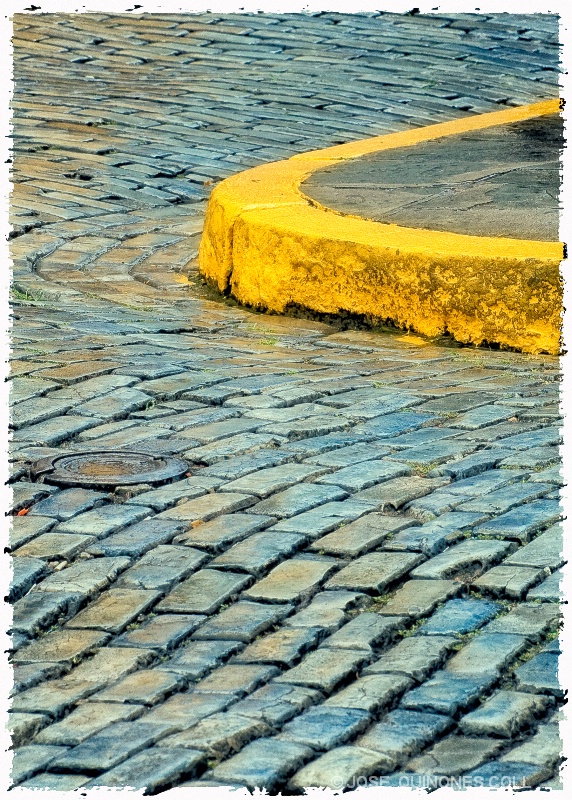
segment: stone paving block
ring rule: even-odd
[[[495,448],[490,450],[478,451],[458,460],[442,464],[434,468],[428,475],[429,477],[442,476],[447,476],[456,481],[460,480],[488,472],[498,465],[503,463],[503,459],[511,452],[500,448]]]
[[[441,426],[439,427],[431,427],[429,426],[410,433],[402,434],[383,443],[392,448],[397,450],[420,446],[445,438],[449,438],[460,435],[460,431],[453,428]]]
[[[25,689],[30,688],[45,680],[61,676],[65,670],[65,666],[55,663],[43,662],[12,666],[12,673],[13,683],[10,695],[15,694]]]
[[[280,518],[293,516],[309,510],[325,503],[344,499],[348,493],[339,487],[321,486],[310,483],[303,483],[278,493],[258,503],[251,508],[251,512],[255,514],[265,514]]]
[[[378,613],[391,616],[400,615],[412,617],[415,619],[430,614],[438,604],[444,602],[459,592],[460,585],[454,581],[442,580],[425,580],[415,579],[407,582],[401,586],[389,601],[379,609]]]
[[[256,430],[262,424],[257,420],[251,420],[239,417],[211,423],[204,425],[198,425],[185,429],[185,433],[188,433],[191,438],[199,442],[201,445],[208,444],[233,436],[243,433],[250,433]]]
[[[64,414],[72,408],[72,403],[68,400],[57,399],[53,397],[38,397],[18,403],[13,408],[11,416],[10,425],[13,429],[17,429],[39,423]]]
[[[447,486],[447,493],[461,495],[466,498],[475,498],[489,495],[490,493],[515,483],[520,483],[528,478],[529,472],[525,470],[503,469],[489,469],[478,474],[454,481]],[[482,451],[481,452],[487,453],[490,451]]]
[[[502,564],[490,569],[479,578],[472,581],[472,587],[496,597],[506,597],[518,600],[523,599],[529,589],[539,583],[544,575],[544,571],[534,568],[513,566]]]
[[[84,659],[79,665],[74,667],[69,673],[59,679],[59,686],[63,689],[73,691],[78,684],[82,688],[90,683],[97,692],[111,682],[118,680],[142,666],[144,666],[156,656],[153,651],[134,648],[117,648],[100,647],[92,657]]]
[[[349,621],[327,639],[327,647],[338,647],[346,649],[363,649],[371,653],[372,647],[386,644],[393,639],[397,631],[404,626],[406,619],[402,617],[381,617],[377,614],[372,612],[362,612]]]
[[[11,780],[14,785],[21,783],[35,774],[45,769],[55,757],[65,752],[65,748],[54,746],[32,744],[21,747],[14,754],[11,767]]]
[[[35,537],[49,531],[58,522],[55,518],[37,515],[36,517],[29,514],[21,517],[14,517],[10,520],[9,543],[10,550],[13,551],[22,546],[25,545]]]
[[[233,713],[245,717],[259,719],[273,726],[277,726],[293,717],[301,711],[322,699],[321,694],[316,690],[305,687],[271,682],[263,686],[247,697],[232,706]]]
[[[34,505],[30,512],[31,515],[44,515],[50,517],[54,517],[61,521],[66,521],[77,515],[105,502],[108,497],[105,493],[79,488],[71,488],[56,493]]]
[[[467,674],[472,676],[476,676],[486,673],[493,673],[498,674],[528,646],[528,639],[523,635],[514,633],[487,633],[486,630],[468,642],[447,664],[446,670],[457,675]]]
[[[60,618],[74,613],[81,602],[81,595],[68,592],[58,592],[44,593],[32,591],[15,603],[13,610],[13,617],[10,630],[23,632],[32,638],[43,629],[47,628]]]
[[[390,452],[389,448],[385,444],[381,445],[374,442],[365,444],[359,443],[328,452],[308,459],[309,463],[333,468],[337,467],[341,468],[368,461],[380,458]]]
[[[333,591],[329,590],[317,594],[308,606],[285,620],[284,625],[289,626],[306,628],[319,627],[325,631],[330,632],[336,631],[347,618],[347,611],[363,603],[367,596],[360,593],[344,591]]]
[[[494,405],[494,404],[481,406],[466,412],[453,420],[450,424],[453,427],[460,428],[466,430],[474,430],[488,426],[497,423],[506,421],[513,417],[518,416],[519,409],[517,401],[512,407]]]
[[[256,501],[252,496],[236,493],[226,493],[222,492],[204,495],[191,501],[182,503],[166,510],[157,515],[158,520],[164,519],[180,521],[189,523],[200,520],[205,522],[223,514],[229,514],[235,511],[239,511]]]
[[[112,588],[103,594],[90,605],[74,617],[67,625],[71,628],[87,628],[100,629],[113,634],[121,633],[132,621],[151,607],[160,596],[160,592],[135,589],[118,589]]]
[[[158,604],[156,610],[160,612],[206,614],[212,614],[227,600],[238,593],[250,582],[251,577],[240,574],[210,569],[202,569],[180,583]]]
[[[362,433],[370,435],[374,438],[384,439],[415,431],[434,418],[434,414],[416,412],[397,412],[384,415],[376,418],[367,422],[361,423],[355,426],[355,433]]]
[[[549,694],[558,697],[562,697],[565,691],[558,678],[558,654],[550,652],[541,652],[515,670],[518,691],[529,692],[535,694]]]
[[[43,533],[14,552],[14,556],[37,558],[47,561],[71,561],[77,554],[87,550],[90,545],[98,540],[94,537],[76,534]]]
[[[533,447],[541,447],[559,445],[561,441],[560,429],[556,427],[547,427],[525,432],[504,438],[502,442],[502,446],[510,449],[519,450],[528,450]]]
[[[158,513],[180,502],[195,499],[205,494],[212,488],[217,488],[221,482],[215,478],[208,479],[202,476],[195,478],[188,478],[148,491],[126,500],[126,505],[146,505]]]
[[[208,444],[190,449],[183,455],[191,462],[203,463],[210,466],[227,458],[254,453],[262,448],[268,448],[279,444],[284,440],[280,437],[271,433],[244,433]]]
[[[482,524],[475,529],[475,534],[483,534],[505,538],[517,539],[521,542],[527,542],[531,534],[549,524],[556,522],[562,515],[562,507],[558,501],[546,499],[525,504],[504,514],[496,517]],[[534,484],[542,486],[544,484]]]
[[[14,441],[28,442],[37,446],[55,446],[68,439],[88,429],[100,424],[104,421],[95,417],[88,417],[70,414],[63,416],[54,417],[38,424],[30,425],[17,431],[14,436]]]
[[[36,743],[46,745],[55,745],[76,746],[113,723],[135,719],[141,715],[144,709],[140,706],[123,704],[112,702],[107,703],[103,702],[93,703],[80,704],[63,719],[50,725],[42,730],[35,738]]]
[[[322,628],[283,628],[259,638],[253,642],[243,651],[233,658],[236,663],[267,663],[290,667],[306,652],[318,644],[323,634]]]
[[[561,601],[563,596],[562,591],[562,583],[563,577],[562,570],[556,570],[541,583],[527,592],[526,599],[530,601],[552,602],[556,603]]]
[[[118,682],[94,695],[90,698],[93,703],[107,703],[138,704],[148,706],[155,705],[164,700],[166,696],[178,690],[183,684],[181,676],[164,670],[146,669],[141,669],[126,676]]]
[[[329,452],[345,446],[359,443],[364,441],[368,442],[375,438],[375,435],[363,433],[356,433],[355,429],[350,433],[340,431],[324,435],[304,439],[287,441],[287,450],[296,457],[302,459],[308,458],[325,452]]]
[[[286,438],[290,441],[326,435],[333,432],[347,430],[351,424],[346,417],[339,415],[331,415],[323,414],[289,422],[273,422],[257,428],[258,432],[263,434],[267,433]]]
[[[384,483],[359,492],[353,495],[353,500],[370,503],[379,511],[396,511],[411,501],[429,494],[434,490],[444,485],[448,479],[440,478],[424,478],[415,475],[411,476],[395,478]]]
[[[149,589],[166,590],[178,581],[188,576],[209,559],[204,553],[194,548],[171,545],[159,545],[146,553],[134,566],[124,572],[115,584],[115,588],[136,589]]]
[[[558,486],[562,486],[563,482],[561,465],[557,464],[541,471],[533,474],[530,476],[529,481],[533,482],[548,483],[552,483]]]
[[[528,544],[520,548],[505,558],[503,563],[517,566],[556,569],[564,564],[563,555],[563,533],[561,524],[555,524]]]
[[[172,614],[161,614],[147,619],[143,624],[127,631],[112,642],[114,646],[151,648],[163,654],[176,647],[194,631],[207,617],[200,615]]]
[[[464,778],[468,785],[479,786],[502,786],[503,788],[522,791],[525,787],[535,787],[551,775],[551,769],[545,765],[539,766],[524,762],[493,760],[476,768],[464,774]]]
[[[553,631],[557,630],[560,618],[560,612],[558,606],[551,604],[524,603],[511,609],[509,613],[498,617],[487,625],[485,631],[488,634],[496,633],[525,635],[532,644],[538,642],[548,630]]]
[[[21,712],[13,712],[8,715],[7,729],[10,734],[12,742],[12,746],[16,748],[26,744],[33,738],[35,734],[49,723],[50,719],[46,714]]]
[[[368,654],[362,650],[350,650],[321,647],[306,655],[298,665],[281,674],[275,681],[281,683],[291,683],[318,689],[327,693],[331,692],[344,678],[356,672],[362,664],[368,660]]]
[[[251,693],[261,685],[267,683],[272,678],[279,674],[279,670],[273,666],[256,664],[240,664],[230,663],[218,668],[198,682],[194,687],[197,692],[206,693],[231,694],[238,698]]]
[[[471,529],[486,517],[480,514],[470,514],[466,512],[452,511],[419,526],[398,532],[388,541],[384,542],[384,548],[388,550],[407,550],[423,553],[430,556],[435,555],[457,540],[461,538],[464,532]]]
[[[421,523],[431,521],[437,517],[446,513],[454,510],[459,506],[463,504],[463,498],[444,489],[435,492],[429,495],[413,501],[407,504],[406,511],[408,515],[420,521]]]
[[[138,389],[128,387],[115,390],[106,394],[102,397],[92,399],[78,405],[74,406],[74,412],[82,416],[94,417],[100,420],[116,419],[126,415],[130,412],[145,407],[151,400],[150,395],[146,394]]]
[[[231,457],[207,467],[200,472],[202,476],[210,476],[224,480],[234,480],[261,469],[280,465],[292,459],[293,453],[281,447],[277,450],[271,449],[262,449],[247,455]]]
[[[418,554],[377,551],[360,557],[342,569],[326,583],[326,588],[351,590],[379,594],[383,593],[385,589],[420,563],[424,557]]]
[[[227,569],[239,569],[254,575],[258,575],[281,559],[296,553],[306,543],[306,537],[300,534],[281,532],[277,533],[272,528],[252,534],[244,540],[238,542],[223,553],[212,560],[211,565],[216,568]]]
[[[272,523],[273,518],[268,516],[238,513],[231,514],[222,514],[213,520],[189,529],[186,533],[176,536],[174,540],[175,544],[192,545],[216,552],[227,546],[247,537],[251,534]]]
[[[245,591],[243,596],[249,599],[275,603],[300,601],[308,598],[316,591],[337,566],[337,562],[328,558],[292,558],[284,561],[277,566],[264,578]]]
[[[461,456],[469,454],[473,452],[477,449],[475,443],[467,442],[457,438],[453,440],[443,440],[427,444],[422,446],[409,448],[390,454],[387,458],[395,461],[424,466],[442,463],[455,456]]]
[[[117,504],[110,504],[82,513],[59,525],[54,529],[53,533],[73,533],[94,536],[101,539],[128,525],[139,521],[148,516],[152,513],[152,509],[144,506],[129,506]]]
[[[548,709],[549,699],[545,696],[535,695],[514,691],[500,690],[478,708],[461,719],[458,725],[464,734],[477,736],[492,735],[510,739],[523,728],[531,723],[534,718],[542,715]]]
[[[312,538],[351,522],[366,514],[375,506],[364,502],[354,502],[351,498],[340,502],[330,502],[306,512],[279,521],[271,530],[276,531],[283,531],[300,533]]]
[[[353,738],[367,727],[371,720],[370,714],[362,709],[350,708],[316,706],[304,712],[285,725],[280,734],[280,740],[293,741],[310,746],[317,750],[329,750]]]
[[[347,525],[343,525],[336,530],[317,540],[310,546],[312,550],[323,551],[329,554],[344,556],[353,558],[384,543],[387,538],[404,529],[416,524],[413,520],[387,516],[380,513],[369,513],[358,520]]]
[[[191,372],[183,372],[173,375],[151,380],[144,380],[139,383],[141,390],[159,399],[169,398],[173,399],[179,396],[185,391],[199,388],[220,382],[221,378],[210,373]]]
[[[554,446],[550,447],[533,447],[524,451],[517,451],[510,454],[500,462],[501,467],[526,468],[526,467],[535,469],[553,464],[559,461],[559,454],[558,447]]]
[[[413,683],[412,679],[404,675],[374,675],[366,674],[330,696],[324,703],[323,707],[357,708],[372,713],[376,713],[381,709],[392,705],[397,697],[409,688]]]
[[[472,578],[476,569],[483,571],[489,566],[501,560],[503,556],[511,550],[511,543],[472,539],[468,539],[447,549],[414,569],[411,573],[411,577],[426,579],[434,578],[441,579],[452,578],[457,576],[462,580],[464,571],[470,572]]]
[[[272,494],[286,489],[307,480],[315,478],[324,472],[324,468],[299,464],[287,464],[289,465],[278,466],[262,469],[233,481],[225,485],[225,491],[244,493],[255,495],[260,498],[265,498]]]
[[[478,698],[492,686],[496,679],[492,673],[484,671],[476,675],[466,673],[458,674],[443,670],[436,673],[424,683],[406,693],[400,701],[401,708],[423,712],[429,711],[449,717],[455,716],[459,711],[463,711],[472,706]]]
[[[404,674],[419,682],[425,679],[427,675],[441,665],[456,643],[455,636],[442,636],[427,637],[410,636],[403,639],[397,644],[385,651],[380,658],[364,669],[364,675],[387,673],[397,673]]]
[[[337,470],[324,476],[317,478],[316,483],[321,484],[339,486],[351,492],[359,491],[391,479],[410,474],[411,469],[382,460],[371,460]]]
[[[405,710],[399,708],[387,714],[376,724],[356,741],[357,745],[383,754],[394,763],[405,759],[448,730],[453,726],[453,721],[445,715]]]
[[[89,552],[97,556],[128,556],[132,558],[139,558],[151,549],[169,542],[173,539],[175,535],[184,529],[184,523],[164,520],[148,519],[129,526],[117,533],[112,534],[89,547]]]
[[[41,662],[52,662],[67,663],[83,656],[101,646],[108,640],[109,636],[100,631],[88,630],[55,630],[48,633],[43,637],[30,643],[19,649],[14,661],[19,664],[25,664]]]
[[[465,599],[456,599],[448,600],[443,606],[433,613],[429,619],[421,625],[417,631],[418,635],[442,635],[447,634],[459,636],[473,632],[484,625],[502,610],[502,606],[496,602],[470,598]]]
[[[167,660],[158,664],[156,669],[163,669],[183,675],[188,681],[195,681],[212,669],[220,664],[230,655],[243,648],[243,642],[229,640],[221,641],[210,641],[193,641],[186,643]]]
[[[297,772],[290,780],[287,788],[297,793],[307,787],[323,787],[339,791],[347,786],[352,787],[357,779],[363,779],[373,774],[390,771],[394,761],[383,754],[355,745],[346,745],[335,748],[312,761]]]
[[[261,787],[270,792],[290,774],[300,767],[312,754],[311,749],[303,745],[274,738],[262,738],[246,746],[241,752],[220,764],[212,771],[212,777],[223,785],[227,785],[227,781],[237,782],[250,788]]]
[[[493,393],[479,392],[470,392],[454,395],[446,395],[443,397],[430,400],[418,407],[418,410],[436,413],[443,413],[462,412],[467,411],[484,406],[496,399]]]
[[[155,792],[178,782],[181,776],[189,774],[201,766],[204,759],[204,753],[190,748],[164,747],[150,747],[126,760],[84,785],[86,789],[98,787],[108,787],[144,789],[148,792]],[[163,744],[160,740],[157,744]]]
[[[496,755],[502,747],[502,741],[483,738],[454,735],[439,742],[427,752],[411,760],[405,765],[405,769],[427,776],[432,775],[449,777],[456,776],[479,766]]]
[[[541,484],[519,483],[515,482],[481,497],[463,503],[457,508],[461,511],[472,511],[498,515],[502,514],[524,503],[528,503],[542,496],[554,487],[550,484]],[[547,524],[556,520],[550,517],[546,520]]]
[[[526,741],[500,756],[499,761],[520,762],[532,764],[541,767],[554,764],[561,758],[563,746],[558,725],[552,724],[541,724],[536,734]]]
[[[277,624],[293,610],[293,606],[277,606],[246,601],[238,601],[209,619],[197,629],[193,637],[194,640],[229,639],[248,643],[257,637],[270,627]]]
[[[12,578],[9,589],[8,600],[12,602],[26,594],[33,585],[49,571],[45,562],[41,559],[28,557],[19,557],[11,559],[12,573]]]
[[[191,728],[167,737],[157,744],[162,747],[169,748],[193,748],[198,751],[203,751],[211,758],[222,759],[239,750],[253,739],[270,734],[272,729],[264,721],[238,715],[231,710],[214,714]]]
[[[12,497],[8,511],[18,511],[31,506],[37,501],[42,499],[58,490],[54,487],[44,484],[31,483],[26,481],[19,481],[11,485]]]
[[[164,702],[147,712],[142,719],[143,722],[163,727],[166,734],[174,733],[181,730],[186,730],[212,714],[226,710],[236,698],[232,693],[219,693],[211,692],[205,693],[187,690],[173,695]]]
[[[100,772],[110,769],[136,753],[156,743],[169,730],[167,725],[136,720],[135,721],[119,722],[111,725],[55,759],[51,765],[56,771],[69,772]]]
[[[12,701],[12,708],[13,712],[37,713],[48,715],[52,719],[59,717],[71,708],[80,700],[84,699],[97,690],[97,685],[90,681],[76,681],[71,684],[59,679],[55,679],[26,690],[15,696]]]

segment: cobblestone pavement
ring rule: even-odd
[[[543,16],[248,15],[78,15],[16,16],[15,58],[13,378],[13,656],[15,675],[11,723],[16,751],[12,781],[26,787],[57,789],[137,785],[154,792],[173,786],[258,785],[292,794],[309,785],[351,785],[355,778],[384,775],[387,784],[441,775],[559,787],[558,599],[561,558],[558,380],[558,360],[496,351],[447,348],[401,333],[346,330],[322,322],[258,315],[210,296],[198,279],[196,257],[206,200],[213,183],[239,170],[317,147],[557,96],[558,58],[556,18]],[[172,484],[105,491],[58,487],[30,478],[29,465],[40,458],[82,451],[123,449],[185,457],[191,473]]]

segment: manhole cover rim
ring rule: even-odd
[[[145,483],[154,484],[159,484],[184,475],[189,471],[190,466],[188,462],[173,456],[157,456],[141,451],[120,451],[98,450],[63,454],[41,460],[32,465],[31,472],[33,479],[42,476],[45,482],[59,485],[70,486],[99,487],[133,485]],[[75,460],[97,459],[107,457],[115,460],[144,459],[148,462],[161,462],[156,466],[142,469],[138,472],[122,475],[118,472],[100,476],[84,474],[70,470],[67,462]]]

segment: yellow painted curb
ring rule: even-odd
[[[560,100],[550,101],[476,116],[310,152],[282,161],[256,167],[228,178],[215,188],[209,202],[199,256],[200,272],[223,292],[227,287],[240,302],[258,308],[281,312],[298,305],[322,313],[352,312],[379,320],[390,320],[400,326],[431,337],[447,332],[463,343],[496,343],[531,353],[559,353],[562,294],[559,266],[564,254],[563,244],[519,239],[472,236],[405,227],[371,221],[323,207],[300,192],[300,184],[318,169],[371,153],[558,112]]]

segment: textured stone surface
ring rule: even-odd
[[[14,628],[10,645],[15,672],[10,728],[17,749],[41,736],[24,763],[21,786],[59,793],[87,786],[138,787],[147,791],[258,785],[275,792],[310,784],[343,786],[369,774],[393,781],[424,777],[408,759],[441,741],[446,754],[451,715],[469,712],[497,688],[562,701],[553,637],[563,558],[555,522],[559,516],[559,366],[555,358],[488,349],[454,348],[382,326],[368,331],[347,320],[264,315],[226,301],[199,279],[196,259],[208,196],[216,183],[247,168],[334,145],[542,100],[559,94],[556,15],[450,14],[443,10],[425,14],[290,13],[15,15],[11,236],[13,287],[11,398],[15,427],[10,447],[12,528]],[[188,472],[172,483],[99,489],[58,487],[29,476],[38,459],[95,450],[131,450],[186,459]],[[531,762],[527,742],[554,722],[543,717],[506,744],[503,757],[486,750],[494,736],[479,737],[479,766],[457,754],[457,767],[538,783],[548,781],[556,766],[553,743],[537,740],[548,767]],[[284,725],[298,731],[306,711],[373,714],[373,727],[322,755],[279,734]],[[541,572],[524,596],[478,599],[473,583],[493,567],[502,566]],[[351,579],[359,591],[324,585],[381,554],[412,565],[384,588],[377,588],[384,566]],[[295,561],[308,581],[288,588],[278,568]],[[401,672],[364,674],[367,668],[390,658],[421,681]],[[245,592],[270,579],[273,598],[250,599]],[[421,639],[427,651],[394,660]],[[454,639],[456,653],[448,656],[435,644]],[[148,609],[127,600],[158,597]],[[204,729],[200,748],[191,743],[194,729]],[[180,746],[167,743],[170,734],[182,735]],[[380,725],[384,731],[362,743]]]
[[[499,691],[476,710],[465,716],[460,722],[460,728],[467,735],[492,735],[510,738],[520,729],[530,722],[536,716],[540,716],[548,706],[548,698],[514,691]]]

